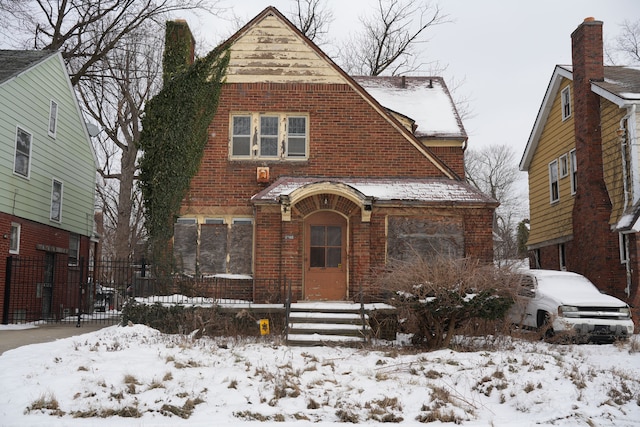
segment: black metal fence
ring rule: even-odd
[[[87,262],[83,258],[71,266],[66,256],[48,255],[40,258],[10,257],[6,258],[6,271],[1,313],[3,324],[58,322],[90,322],[116,324],[120,321],[122,308],[127,299],[133,298],[142,303],[213,305],[247,304],[253,301],[256,286],[260,290],[261,298],[275,304],[284,303],[285,286],[278,280],[256,280],[248,276],[220,276],[200,278],[177,276],[167,280],[158,280],[154,278],[149,265],[142,261],[137,263],[121,260],[101,260],[97,262]]]

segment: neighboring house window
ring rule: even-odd
[[[11,225],[9,251],[10,254],[18,254],[20,245],[20,234],[21,228],[20,224],[16,223],[11,223]]]
[[[577,167],[576,150],[574,149],[570,151],[570,165],[571,189],[571,193],[572,195],[576,193],[577,189]]]
[[[56,102],[52,100],[50,104],[49,126],[48,131],[49,136],[56,138],[57,124],[58,106],[57,102]]]
[[[536,269],[540,269],[541,267],[541,251],[540,249],[536,249],[533,251],[534,261],[534,266]]]
[[[32,142],[32,135],[18,126],[16,134],[16,139],[14,163],[14,172],[28,179],[30,171],[31,150]]]
[[[80,242],[79,235],[71,233],[69,237],[68,265],[73,266],[78,265]]]
[[[564,178],[568,176],[569,172],[568,158],[567,154],[565,154],[560,157],[560,178]]]
[[[620,260],[622,264],[628,263],[629,261],[628,242],[628,234],[619,233],[619,246]]]
[[[563,121],[567,119],[571,116],[571,102],[570,87],[568,86],[563,89],[561,93],[562,103],[562,119]]]
[[[57,222],[61,221],[62,202],[63,192],[63,183],[59,181],[54,179],[52,182],[51,200],[50,219]]]
[[[550,196],[550,202],[553,203],[559,201],[559,194],[558,171],[558,161],[554,159],[549,165],[549,174]]]
[[[559,244],[559,264],[560,270],[565,271],[566,271],[566,257],[565,246],[562,242],[562,244]]]
[[[232,116],[231,125],[231,158],[237,158],[256,159],[260,158],[269,159],[298,159],[307,157],[308,125],[308,120],[306,116],[291,115],[284,113],[261,114],[255,113],[251,114],[237,115]]]

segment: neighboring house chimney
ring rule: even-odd
[[[165,41],[165,45],[163,57],[163,82],[165,83],[169,80],[176,74],[183,71],[194,62],[195,52],[195,40],[186,21],[184,20],[166,21]]]
[[[602,22],[587,17],[582,24],[572,33],[573,91],[572,99],[577,163],[577,190],[573,211],[573,226],[574,250],[579,254],[568,267],[586,276],[598,285],[604,290],[610,286],[612,281],[606,265],[606,260],[617,246],[617,236],[609,230],[608,223],[611,211],[611,206],[603,176],[602,143],[600,109],[600,99],[591,89],[591,82],[604,80]]]

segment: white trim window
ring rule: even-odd
[[[9,253],[12,254],[19,254],[20,245],[20,241],[21,225],[18,223],[13,223],[12,221],[11,226],[10,232]]]
[[[577,165],[576,150],[574,149],[569,152],[570,160],[570,172],[571,190],[571,194],[575,196],[577,189]]]
[[[17,126],[16,135],[14,161],[14,173],[28,179],[30,175],[30,169],[32,145],[32,134]]]
[[[565,271],[567,270],[566,261],[566,250],[565,245],[566,244],[562,243],[558,245],[559,251],[559,264],[560,270]]]
[[[568,86],[563,89],[561,93],[562,107],[562,120],[564,121],[570,117],[572,112],[570,86]]]
[[[620,260],[621,264],[625,264],[629,262],[629,238],[628,234],[623,233],[619,233],[619,248]]]
[[[306,159],[308,155],[308,116],[283,113],[245,113],[231,116],[230,125],[230,159],[254,159],[293,160]]]
[[[50,213],[50,218],[52,221],[61,222],[62,207],[63,199],[63,184],[60,180],[53,179],[52,182],[51,200]]]
[[[48,135],[55,139],[57,131],[58,113],[58,104],[55,100],[51,100],[50,105],[49,123],[48,130]]]
[[[550,203],[558,202],[560,197],[559,192],[558,169],[558,161],[557,159],[549,163],[549,177],[550,199]]]
[[[567,154],[563,154],[565,155],[560,156],[559,161],[560,159],[560,178],[564,178],[568,176],[569,175],[569,171],[568,158]]]

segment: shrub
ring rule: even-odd
[[[403,332],[412,334],[414,344],[433,349],[448,347],[454,335],[474,330],[473,325],[503,319],[507,311],[514,301],[513,285],[517,277],[506,268],[501,269],[469,259],[458,259],[440,256],[433,259],[416,257],[410,261],[397,261],[391,264],[385,273],[380,276],[381,286],[390,291],[393,296],[389,302],[398,308],[398,317],[403,320],[402,324]]]

